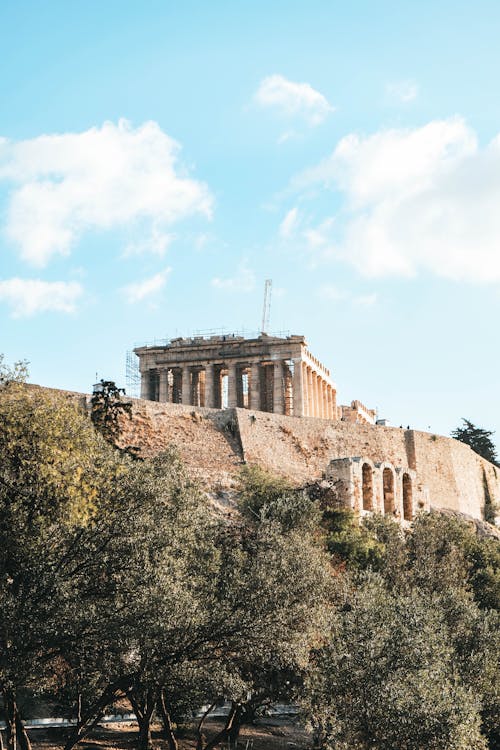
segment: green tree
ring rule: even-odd
[[[91,401],[91,419],[95,427],[103,436],[107,441],[116,447],[120,434],[120,425],[123,417],[132,418],[132,403],[123,399],[125,393],[125,389],[117,387],[114,381],[106,381],[101,379],[99,383],[95,385]],[[135,447],[129,447],[123,451],[135,455],[139,449]]]
[[[306,701],[306,708],[315,729],[317,742],[324,747],[348,749],[382,747],[386,750],[420,750],[424,747],[436,750],[481,750],[487,746],[481,732],[481,698],[456,675],[455,654],[439,600],[415,590],[405,594],[389,591],[379,575],[365,573],[351,586],[333,624],[333,634],[329,644],[315,652],[312,661]]]
[[[498,466],[498,460],[496,448],[492,440],[494,432],[478,427],[468,420],[462,417],[463,425],[456,428],[450,433],[452,437],[468,445],[478,454],[492,463]]]
[[[48,665],[57,658],[64,644],[75,637],[76,613],[92,601],[92,607],[105,589],[106,571],[102,557],[107,544],[114,539],[112,525],[102,523],[115,504],[117,481],[126,468],[123,461],[97,434],[88,421],[70,401],[41,390],[10,382],[9,386],[0,390],[0,686],[6,713],[8,746],[13,750],[17,737],[24,747],[28,747],[28,739],[22,728],[18,703],[19,689],[27,687],[37,688],[47,675]]]
[[[28,362],[25,360],[16,361],[12,367],[6,364],[4,355],[0,353],[0,387],[7,385],[10,383],[20,383],[25,382],[28,376]]]

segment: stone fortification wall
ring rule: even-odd
[[[399,428],[339,422],[310,418],[296,418],[245,409],[213,409],[133,399],[133,419],[122,419],[122,444],[139,446],[143,456],[153,455],[171,445],[176,445],[182,458],[194,476],[199,477],[214,491],[233,489],[242,462],[256,463],[271,471],[289,477],[297,486],[323,477],[333,459],[364,456],[375,463],[390,462],[395,467],[407,467],[416,472],[416,482],[428,491],[431,507],[464,513],[478,519],[482,517],[486,498],[485,482],[492,502],[500,502],[500,470],[474,453],[469,447],[451,438]],[[66,394],[83,403],[89,396]]]
[[[492,500],[500,501],[500,470],[474,453],[469,447],[451,438],[398,428],[346,423],[330,423],[324,420],[310,419],[297,420],[276,415],[256,414],[254,420],[245,410],[236,410],[245,459],[291,477],[298,483],[321,476],[332,459],[365,455],[375,462],[387,461],[396,466],[407,466],[416,472],[417,483],[428,490],[431,507],[460,511],[476,518],[482,518],[485,501],[485,480]]]
[[[242,461],[259,464],[273,472],[286,476],[299,485],[322,477],[333,459],[365,455],[375,462],[389,462],[397,467],[406,466],[415,471],[418,485],[428,491],[431,506],[466,513],[476,518],[482,518],[485,501],[485,479],[491,499],[500,501],[500,471],[477,455],[467,446],[450,438],[399,428],[347,423],[308,418],[296,418],[244,409],[215,410],[137,400],[134,404],[134,419],[124,422],[124,442],[141,446],[144,453],[149,455],[173,443],[178,447],[182,457],[195,474],[217,488],[232,488]]]

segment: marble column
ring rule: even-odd
[[[337,411],[337,394],[335,388],[331,387],[332,403],[332,419],[337,420],[338,416]]]
[[[261,410],[260,387],[260,367],[258,363],[251,363],[250,388],[250,398],[249,403],[250,409],[257,410]]]
[[[321,377],[318,373],[316,379],[317,396],[318,404],[318,417],[323,419],[323,387],[322,389],[323,383]]]
[[[321,380],[321,385],[322,407],[322,417],[327,420],[328,414],[327,385],[324,380]]]
[[[281,360],[274,363],[274,374],[273,397],[273,412],[277,414],[284,414],[284,398],[283,375],[283,364]]]
[[[327,385],[327,418],[330,420],[334,419],[333,414],[332,390],[330,385]]]
[[[307,368],[308,394],[308,411],[310,417],[315,417],[315,404],[314,397],[313,378],[313,374],[312,369],[309,365]]]
[[[211,408],[215,407],[214,380],[214,364],[205,364],[205,395],[204,406]]]
[[[189,367],[185,366],[182,369],[182,404],[190,405],[191,397],[191,391],[190,372]]]
[[[159,373],[159,402],[168,402],[168,368],[162,368]]]
[[[141,386],[140,395],[141,399],[149,399],[149,372],[150,371],[146,370],[141,373]]]
[[[304,416],[309,416],[309,400],[308,377],[308,369],[306,364],[303,362],[301,363],[302,377],[302,382],[303,388],[302,392],[303,398],[303,412]]]
[[[237,386],[236,382],[237,378],[237,366],[234,362],[228,365],[228,408],[235,408],[237,405]]]
[[[293,398],[293,416],[299,417],[304,415],[303,402],[303,388],[302,365],[302,359],[294,359],[293,380],[292,388]]]

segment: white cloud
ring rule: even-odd
[[[168,267],[162,271],[140,282],[134,282],[122,288],[122,290],[126,297],[129,303],[135,303],[143,300],[148,297],[157,293],[163,289],[167,281],[167,279],[172,269]]]
[[[371,293],[357,296],[352,293],[333,284],[325,283],[319,289],[319,296],[324,299],[329,301],[338,302],[342,301],[349,302],[353,305],[359,307],[372,307],[378,300],[378,295],[375,293]]]
[[[151,254],[160,257],[164,256],[169,246],[175,239],[175,235],[167,233],[154,224],[150,231],[146,236],[136,240],[130,241],[125,248],[123,255],[127,256],[147,254]]]
[[[244,262],[240,264],[237,274],[233,277],[222,279],[218,277],[213,278],[211,282],[212,286],[221,289],[239,292],[251,292],[255,287],[255,275],[253,271],[248,268],[247,264]]]
[[[334,109],[323,95],[307,83],[299,83],[291,81],[281,75],[275,74],[263,79],[260,84],[254,96],[255,102],[262,107],[270,107],[275,109],[281,114],[287,116],[297,116],[302,118],[312,126],[321,124]]]
[[[51,311],[70,313],[75,312],[77,300],[82,296],[83,288],[79,282],[49,282],[33,279],[12,278],[5,280],[0,280],[0,301],[6,302],[11,308],[11,315],[16,318],[29,317],[37,313]]]
[[[400,103],[405,104],[412,102],[418,97],[419,89],[415,81],[409,80],[404,81],[394,82],[386,84],[386,93],[389,99],[394,100]]]
[[[333,284],[323,284],[319,290],[319,295],[324,299],[332,301],[338,301],[345,300],[348,296],[346,292]]]
[[[280,225],[279,229],[279,233],[282,238],[289,238],[293,236],[296,232],[299,222],[298,210],[296,206],[288,211]]]
[[[340,141],[331,156],[316,167],[299,176],[295,183],[298,188],[320,183],[337,191],[343,200],[342,208],[333,216],[308,229],[303,235],[308,249],[320,258],[333,257],[345,260],[367,275],[377,276],[393,274],[412,276],[424,270],[449,279],[483,283],[500,282],[500,135],[484,148],[479,147],[475,133],[459,117],[435,122],[411,130],[386,130],[364,138],[351,134]]]
[[[370,293],[372,294],[361,295],[353,298],[353,302],[356,306],[365,307],[371,307],[377,303],[378,299],[378,295],[375,293]]]
[[[13,183],[7,212],[6,235],[19,249],[23,259],[37,266],[44,266],[55,254],[67,255],[85,231],[92,229],[107,230],[146,221],[152,226],[153,252],[164,252],[166,240],[161,237],[174,223],[194,214],[211,215],[212,198],[206,185],[190,177],[178,162],[180,147],[153,121],[134,129],[127,121],[121,119],[117,125],[107,122],[84,132],[46,135],[19,142],[0,139],[0,179]]]

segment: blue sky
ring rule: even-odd
[[[88,391],[96,375],[125,384],[125,352],[140,342],[212,329],[259,329],[265,278],[274,280],[270,330],[305,334],[314,353],[331,369],[343,404],[356,397],[393,422],[446,434],[464,417],[500,433],[498,324],[500,308],[500,104],[498,93],[500,6],[493,2],[259,2],[49,2],[1,2],[0,37],[3,64],[0,69],[0,349],[9,361],[29,359],[32,382]]]

